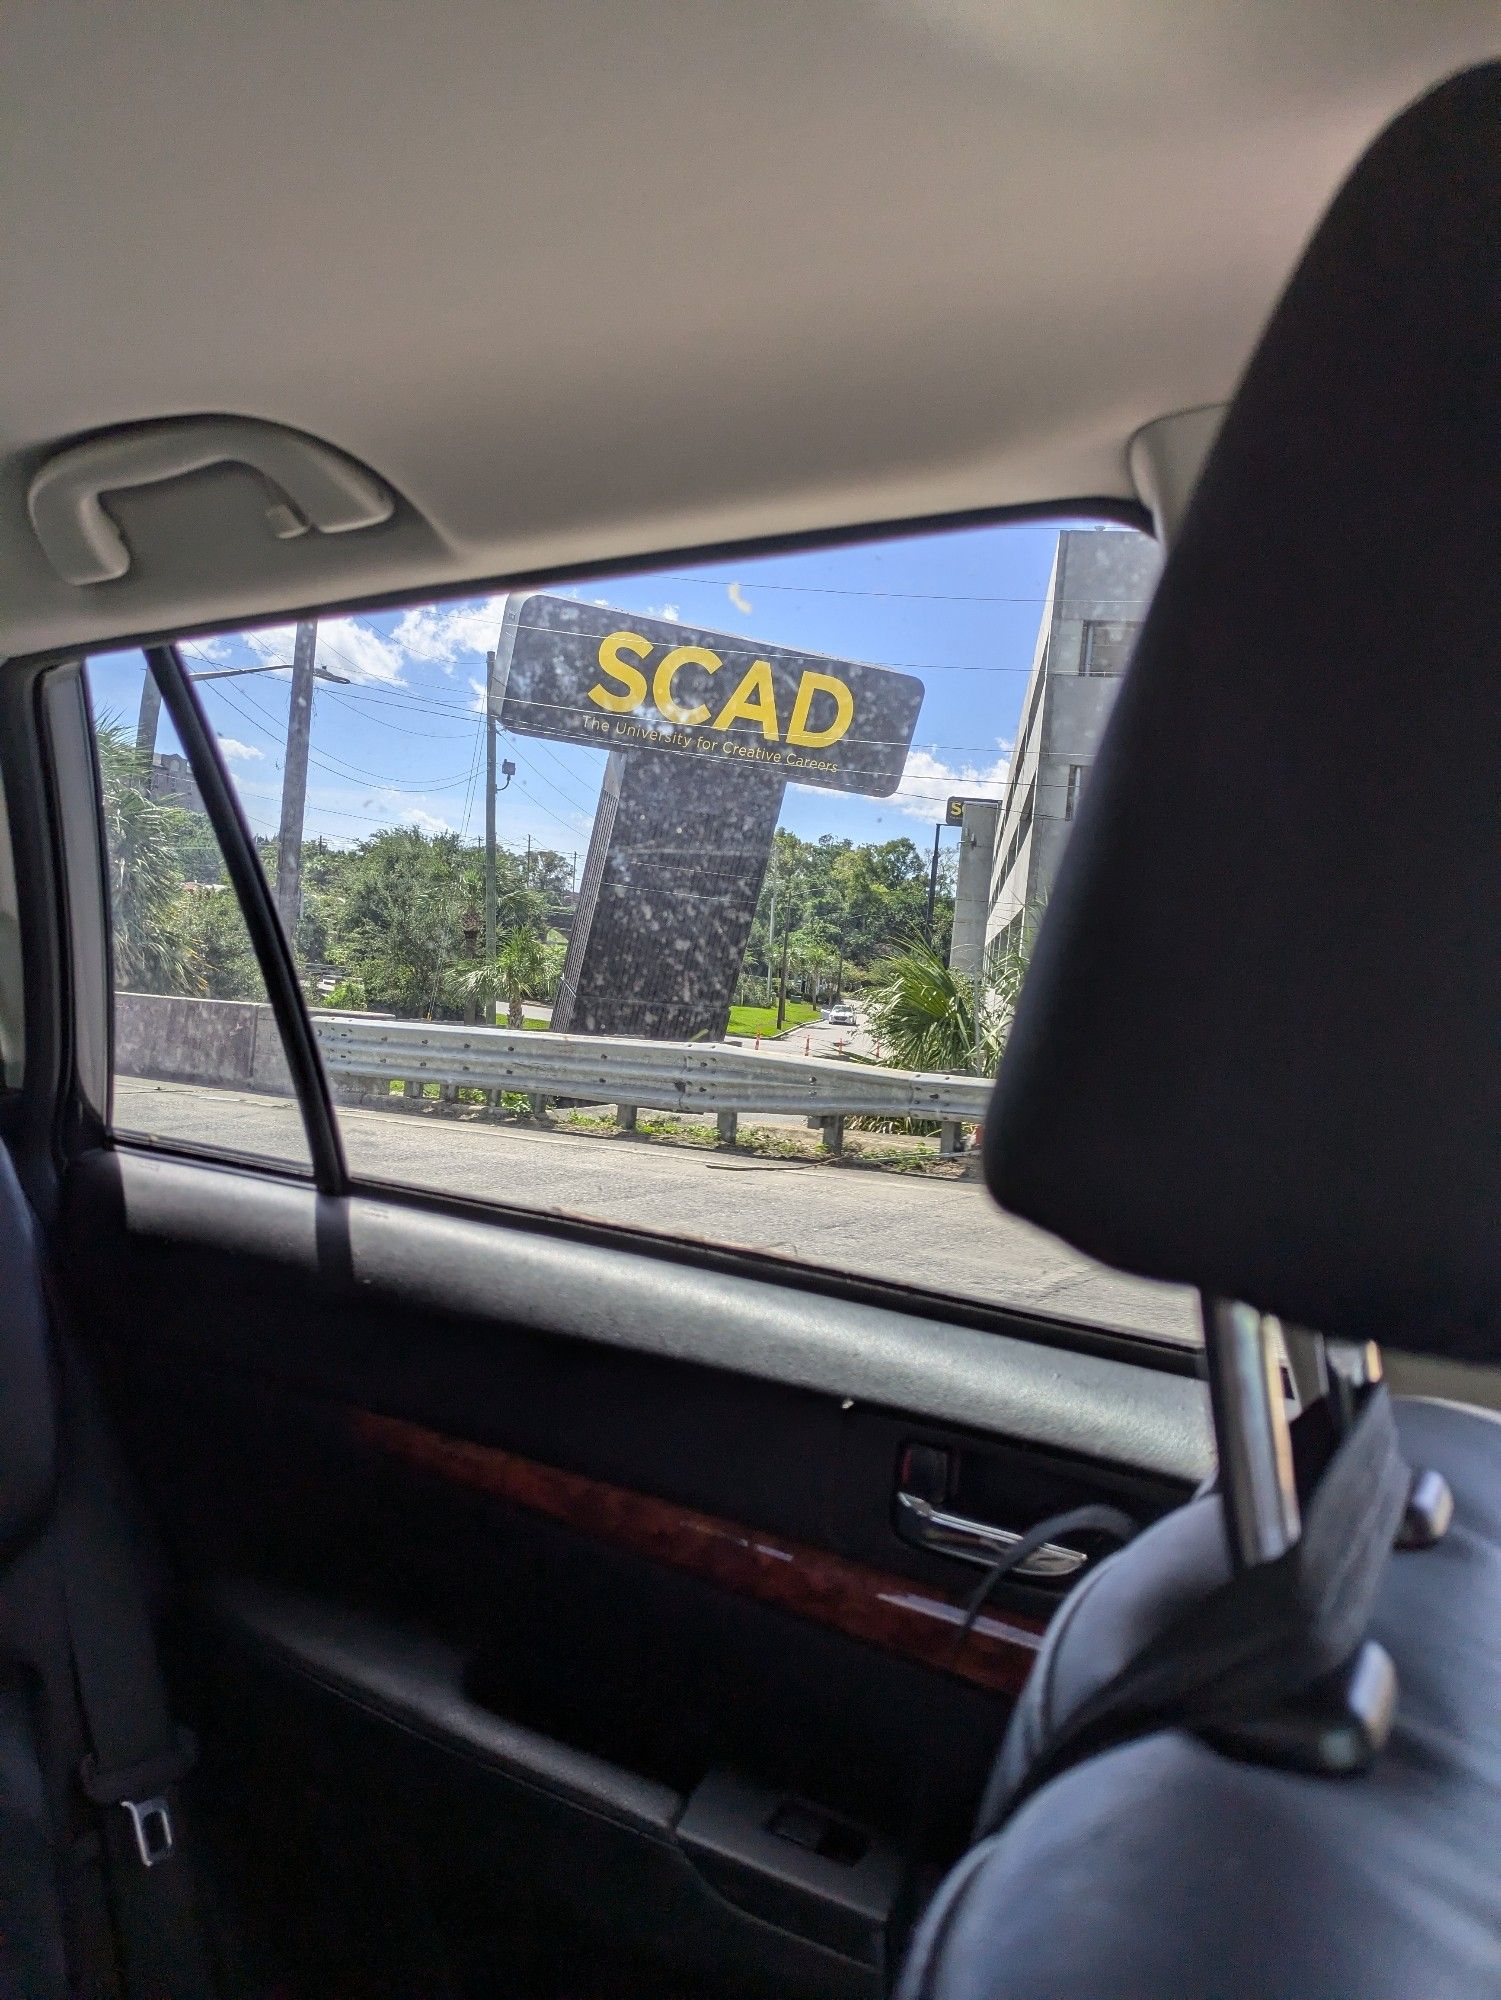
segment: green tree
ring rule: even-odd
[[[563,942],[557,935],[543,936],[536,929],[522,925],[507,930],[498,938],[494,958],[457,970],[452,977],[452,988],[462,1000],[484,1003],[491,1009],[500,998],[506,1002],[508,1027],[516,1031],[524,1026],[526,999],[540,1000],[554,987],[561,970]]]
[[[870,1018],[882,1043],[883,1057],[898,1067],[959,1073],[992,1073],[999,1064],[1030,960],[1041,908],[1029,910],[1006,942],[990,956],[983,979],[975,982],[953,971],[940,951],[915,934],[902,949],[873,968],[867,999]]]
[[[826,835],[810,843],[781,828],[776,834],[744,961],[747,986],[757,983],[768,998],[775,986],[782,941],[816,926],[815,934],[834,939],[836,970],[839,956],[857,965],[868,965],[902,948],[907,938],[922,931],[926,915],[928,859],[909,838],[862,844]],[[944,857],[934,918],[934,944],[941,952],[947,948],[952,918],[952,854]]]
[[[468,952],[463,920],[482,902],[482,865],[478,850],[464,847],[456,834],[426,835],[416,828],[392,828],[361,842],[338,872],[320,914],[326,929],[328,958],[345,977],[362,983],[370,1006],[413,1018],[432,1017],[448,994],[451,976]]]
[[[917,934],[900,950],[873,968],[867,999],[869,1017],[881,1043],[883,1059],[900,1068],[973,1074],[980,1065],[990,1069],[999,1058],[1001,1039],[995,1015],[981,995],[978,1043],[976,1029],[976,997],[973,984],[952,970],[940,953]]]
[[[155,993],[194,994],[202,991],[181,900],[184,878],[178,854],[194,840],[193,814],[152,799],[149,789],[151,767],[116,719],[103,718],[97,730],[114,941],[115,977],[119,989]]]
[[[482,849],[449,832],[433,836],[407,827],[384,829],[349,851],[309,849],[299,943],[305,962],[318,961],[364,989],[369,1006],[411,1017],[433,1017],[463,1005],[455,979],[475,969],[483,935],[484,862]],[[559,885],[568,882],[568,864],[551,850],[534,850],[529,857],[500,851],[496,869],[497,936],[521,928],[546,939],[554,922],[569,922],[570,912]]]
[[[196,983],[194,990],[215,999],[264,999],[264,985],[237,897],[231,888],[188,883],[180,890],[175,916]]]

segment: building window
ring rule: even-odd
[[[1074,816],[1076,806],[1082,786],[1086,767],[1072,763],[1068,768],[1064,814],[1065,820],[1071,820]]]
[[[1091,677],[1119,677],[1125,673],[1139,625],[1135,622],[1090,620],[1084,623],[1080,665],[1081,674]]]
[[[989,906],[993,910],[1008,880],[1023,845],[1031,829],[1035,797],[1036,777],[1035,772],[1031,781],[1015,828],[994,877]]]

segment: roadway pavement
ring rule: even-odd
[[[854,1027],[832,1025],[824,1014],[818,1021],[805,1024],[783,1040],[780,1046],[802,1053],[806,1044],[809,1053],[816,1056],[834,1056],[843,1052],[874,1057],[877,1042],[860,1009],[856,1009],[857,1021]]]
[[[1198,1339],[1196,1306],[1189,1292],[1130,1279],[1092,1263],[1042,1232],[999,1211],[977,1180],[927,1177],[847,1164],[771,1160],[622,1134],[605,1135],[480,1120],[432,1111],[340,1110],[351,1168],[372,1178],[646,1228],[681,1239],[710,1239],[865,1275],[1192,1343]],[[285,1160],[306,1160],[298,1113],[291,1101],[247,1093],[121,1077],[116,1082],[116,1124],[123,1130]]]

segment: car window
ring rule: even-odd
[[[1155,543],[1131,529],[1082,523],[993,526],[765,557],[722,560],[187,641],[184,648],[248,813],[294,945],[356,1175],[648,1229],[1176,1339],[1196,1337],[1189,1296],[1105,1272],[992,1205],[972,1148],[1043,908],[1158,570]]]
[[[300,1109],[250,937],[198,788],[139,651],[98,656],[87,665],[99,771],[111,915],[113,966],[113,1128],[121,1134],[249,1156],[307,1172],[310,1162]],[[224,732],[219,745],[230,766],[251,749]]]

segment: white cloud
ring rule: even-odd
[[[470,705],[471,712],[484,715],[487,704],[487,689],[484,681],[471,675],[468,683],[473,695],[473,699]]]
[[[408,658],[438,663],[450,674],[460,658],[481,658],[496,645],[507,594],[501,593],[484,599],[446,606],[424,606],[405,612],[393,631],[390,644]]]
[[[743,615],[751,614],[753,607],[738,581],[730,583],[727,587],[727,595],[732,606]]]
[[[392,639],[387,639],[355,618],[341,617],[318,621],[317,661],[330,672],[363,684],[403,685],[403,649]],[[288,625],[258,629],[244,635],[247,645],[264,660],[291,663],[295,641],[296,626]]]
[[[222,637],[207,637],[194,640],[184,646],[184,651],[191,656],[215,662],[227,662],[231,655],[231,649],[226,639]]]
[[[947,797],[953,795],[999,800],[1003,794],[1009,763],[1009,744],[998,742],[998,756],[986,765],[947,763],[931,749],[915,748],[909,752],[900,785],[900,793],[891,803],[905,815],[931,823],[942,817]]]
[[[645,615],[660,619],[669,622],[680,622],[680,607],[675,603],[669,602],[657,607],[649,607]]]
[[[265,753],[262,749],[247,744],[235,738],[221,735],[217,738],[220,749],[228,760],[256,760],[264,758]]]
[[[450,822],[419,807],[412,806],[405,809],[402,816],[404,822],[415,827],[423,833],[436,835],[455,831]]]

